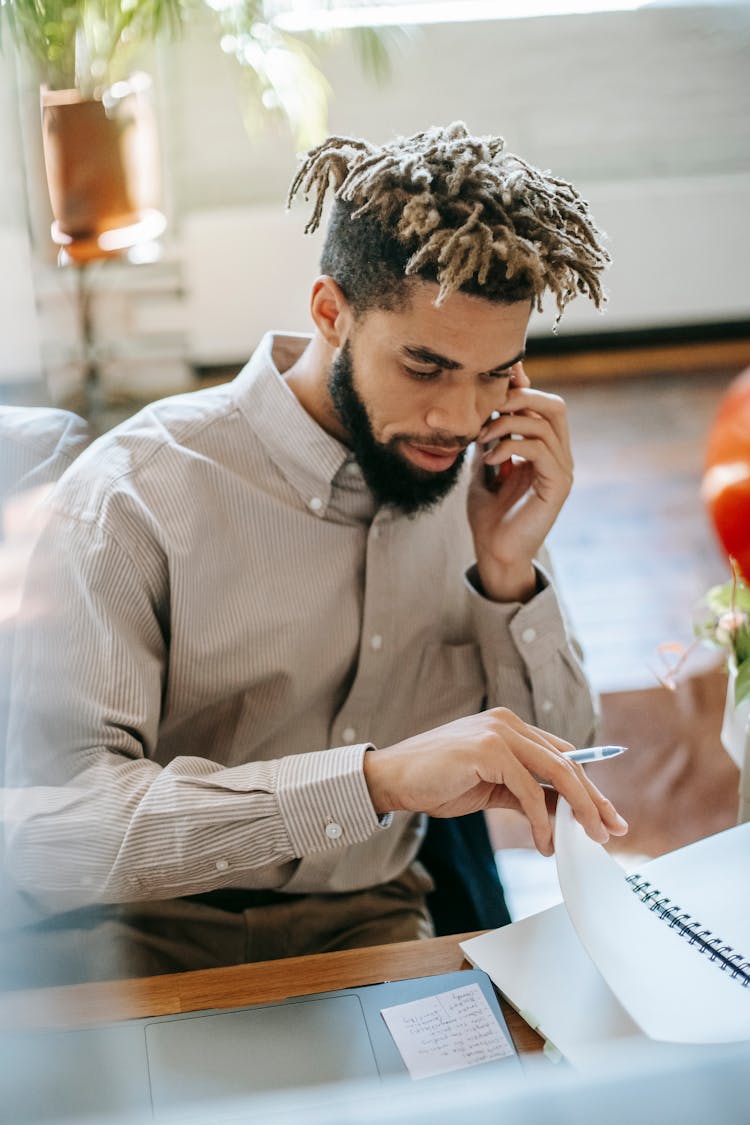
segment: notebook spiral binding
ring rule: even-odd
[[[631,874],[626,881],[652,912],[656,913],[695,947],[699,953],[704,954],[722,970],[727,972],[744,987],[750,987],[750,960],[726,944],[698,921],[694,919],[649,882],[637,874]]]

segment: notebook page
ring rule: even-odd
[[[565,905],[579,939],[618,1000],[643,1031],[652,1038],[681,1043],[733,1042],[750,1039],[750,991],[705,957],[640,901],[626,882],[622,870],[601,846],[589,839],[577,823],[566,801],[559,799],[556,818],[555,843],[559,878]],[[731,880],[725,871],[722,881],[726,895],[732,894]],[[699,918],[705,925],[721,931],[711,918]],[[711,881],[718,880],[714,869]]]
[[[650,861],[638,872],[694,918],[713,930],[727,943],[750,960],[750,823],[745,823]]]

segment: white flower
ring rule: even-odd
[[[715,635],[717,642],[723,645],[730,644],[739,630],[749,622],[748,614],[742,610],[738,609],[730,609],[719,617],[716,627]]]

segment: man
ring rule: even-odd
[[[543,543],[570,489],[573,469],[563,401],[531,389],[522,367],[528,317],[546,289],[555,293],[560,311],[578,290],[601,302],[599,275],[607,259],[585,205],[572,188],[504,153],[501,139],[472,137],[458,124],[380,146],[333,137],[307,156],[291,190],[316,188],[313,229],[332,181],[335,199],[319,277],[311,293],[312,338],[269,335],[233,384],[155,404],[90,447],[59,483],[30,575],[28,596],[47,601],[45,624],[20,625],[9,741],[15,781],[29,787],[9,832],[13,871],[37,902],[64,915],[57,928],[77,934],[90,977],[192,968],[430,935],[429,880],[416,860],[425,814],[448,818],[500,806],[523,810],[541,853],[553,850],[542,778],[567,798],[589,835],[602,842],[627,828],[612,806],[560,752],[591,739],[594,716],[590,694],[545,565]]]

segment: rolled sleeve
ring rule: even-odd
[[[277,798],[293,852],[298,858],[316,852],[340,848],[366,840],[383,827],[373,807],[363,770],[364,753],[373,747],[369,744],[358,744],[284,758],[279,762]]]
[[[549,571],[537,561],[537,593],[526,603],[495,603],[482,595],[476,567],[469,568],[465,579],[468,589],[475,632],[479,645],[486,678],[488,706],[506,706],[526,721],[540,726],[578,745],[584,745],[593,738],[596,722],[595,701],[579,657],[579,646],[569,630]]]
[[[476,634],[483,652],[493,653],[493,664],[517,664],[520,654],[527,669],[534,669],[550,659],[555,650],[568,646],[568,635],[557,598],[549,574],[536,563],[537,593],[526,603],[517,602],[503,603],[494,602],[482,595],[476,566],[466,573],[466,584],[469,591]]]

